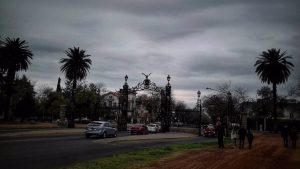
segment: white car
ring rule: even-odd
[[[112,127],[112,124],[110,122],[104,121],[94,121],[90,123],[89,123],[86,128],[85,135],[87,138],[93,135],[99,136],[103,138],[106,138],[108,136],[116,137],[117,135],[117,129]]]
[[[154,123],[151,123],[147,125],[148,131],[151,133],[156,133],[160,131],[160,126],[159,125]]]
[[[158,130],[160,133],[161,129],[161,124],[162,123],[158,122],[153,123],[156,124],[158,126]]]

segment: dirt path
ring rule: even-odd
[[[300,169],[300,148],[298,143],[298,149],[288,148],[283,148],[280,136],[278,135],[265,134],[265,135],[260,134],[260,135],[257,134],[253,143],[253,147],[250,151],[248,148],[247,141],[245,141],[245,149],[241,150],[230,145],[229,145],[222,150],[215,148],[204,150],[198,150],[192,151],[176,157],[159,161],[144,169]]]

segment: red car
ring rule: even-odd
[[[149,132],[147,126],[142,124],[137,124],[133,125],[130,129],[131,135],[136,134],[149,134]]]
[[[207,137],[216,137],[216,133],[215,128],[213,125],[207,125],[209,126],[205,127],[203,133],[204,131],[204,136]]]

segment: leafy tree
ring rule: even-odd
[[[67,58],[62,58],[59,63],[63,64],[61,67],[61,71],[65,73],[66,79],[67,79],[72,82],[71,100],[73,105],[75,104],[74,95],[75,97],[75,92],[77,85],[77,81],[80,81],[86,78],[88,72],[92,63],[91,58],[90,60],[90,55],[86,55],[84,50],[79,49],[79,47],[75,47],[73,48],[74,49],[70,48],[64,53],[67,55]],[[71,114],[70,120],[69,127],[74,127],[74,111],[72,111]]]
[[[92,117],[93,120],[98,120],[100,116],[101,117],[105,117],[100,115],[102,115],[101,113],[102,111],[101,102],[103,99],[104,92],[105,93],[107,93],[107,89],[105,88],[105,84],[100,82],[95,84],[93,83],[91,83],[89,87],[93,92],[94,94],[95,92],[96,98],[96,102],[94,107],[94,111]],[[110,117],[109,115],[109,119],[112,119],[111,115]],[[109,113],[110,115],[113,113]]]
[[[280,49],[272,48],[267,51],[263,51],[262,53],[254,65],[256,68],[256,72],[260,79],[263,83],[272,84],[273,88],[272,92],[273,94],[273,110],[272,114],[275,120],[277,119],[277,85],[284,83],[287,81],[292,69],[294,66],[291,62],[287,61],[292,58],[291,56],[287,56],[287,55],[286,51],[282,53]]]
[[[32,83],[24,74],[22,77],[22,78],[17,77],[14,83],[15,83],[13,89],[14,93],[12,96],[12,109],[15,113],[15,116],[20,117],[24,120],[24,119],[32,116],[36,116],[35,101],[34,97],[35,97],[34,85]]]
[[[149,112],[150,113],[152,117],[152,121],[159,121],[160,109],[161,104],[160,101],[161,103],[160,93],[155,92],[151,92],[147,100],[146,107]]]
[[[4,94],[5,90],[5,71],[1,66],[0,69],[0,114],[3,114],[5,105],[4,102],[5,104],[5,92]],[[4,42],[0,39],[0,56],[1,58],[1,53],[2,49],[4,46]]]
[[[42,119],[45,120],[45,119],[53,121],[51,120],[58,118],[59,118],[60,106],[63,104],[67,104],[68,102],[68,101],[63,95],[61,92],[55,91],[50,87],[44,86],[42,87],[41,87],[36,98],[38,106],[37,105],[40,117],[42,114]]]
[[[177,101],[175,104],[175,116],[174,118],[175,122],[179,122],[186,123],[187,121],[186,113],[187,105],[182,101]]]
[[[0,114],[3,114],[5,105],[4,102],[5,104],[5,84],[4,71],[3,73],[0,69]]]
[[[259,98],[258,98],[256,103],[254,107],[255,113],[256,111],[256,116],[268,117],[272,111],[272,92],[271,88],[267,86],[264,86],[260,88],[262,89],[257,90],[257,94]]]
[[[94,84],[90,84],[89,86],[85,84],[86,85],[80,86],[79,87],[77,93],[75,97],[76,110],[75,111],[77,118],[78,116],[80,120],[81,118],[82,117],[87,117],[91,118],[93,113],[94,113],[94,108],[96,104],[97,99],[97,95]]]
[[[298,80],[297,84],[293,86],[289,89],[288,94],[291,96],[300,97],[300,80]]]
[[[231,84],[232,83],[228,82],[216,86],[216,89],[211,89],[215,91],[215,94],[209,95],[204,97],[203,100],[203,107],[205,107],[208,114],[213,122],[214,123],[216,122],[216,118],[219,117],[223,120],[223,123],[226,123],[227,121],[226,119],[228,114],[228,117],[228,122],[232,122],[236,123],[240,122],[240,113],[245,111],[244,107],[245,103],[248,99],[249,98],[246,89],[242,87],[234,87],[232,90]]]
[[[46,119],[44,118],[50,116],[51,116],[49,110],[51,106],[51,100],[50,102],[51,93],[53,93],[54,92],[52,88],[47,86],[41,86],[38,90],[36,98],[37,104],[38,113],[41,117],[42,115],[42,120]]]
[[[202,104],[205,109],[206,107],[206,111],[210,117],[213,123],[215,124],[216,122],[217,117],[220,117],[222,121],[225,119],[227,111],[227,100],[225,96],[221,94],[215,94],[213,95],[209,95],[204,97],[203,100],[203,104]]]
[[[5,100],[6,102],[4,110],[4,119],[6,120],[10,120],[11,118],[10,107],[11,103],[11,99],[13,92],[13,85],[15,78],[16,73],[19,71],[24,70],[26,71],[31,63],[30,60],[31,60],[33,55],[31,51],[27,45],[26,47],[26,41],[24,40],[20,40],[20,38],[12,39],[11,40],[8,36],[0,47],[0,71],[6,75],[5,80],[6,80],[5,85],[6,92],[6,96]]]
[[[257,90],[257,94],[259,98],[258,98],[256,103],[253,108],[256,114],[256,116],[261,117],[266,117],[271,116],[272,108],[272,99],[273,99],[272,95],[272,91],[270,87],[266,86],[262,86],[261,89]],[[282,96],[277,96],[278,98],[278,111],[277,115],[279,116],[283,116],[284,114],[284,109],[287,105],[287,101],[286,97]]]
[[[234,89],[233,96],[234,102],[236,105],[235,104],[236,109],[240,112],[243,112],[244,110],[243,103],[249,100],[249,98],[247,90],[242,87],[237,87]]]
[[[160,105],[160,93],[155,92],[151,92],[147,95],[148,94],[144,94],[137,96],[136,101],[137,106],[142,105],[147,109],[151,117],[150,121],[159,121]]]
[[[238,112],[239,114],[238,109],[240,105],[240,103],[239,102],[244,93],[238,92],[235,91],[237,90],[233,90],[234,92],[231,91],[231,82],[229,81],[230,82],[226,82],[218,86],[217,87],[218,94],[220,98],[224,101],[225,104],[223,114],[225,119],[228,118],[228,122],[235,121],[233,122],[237,122]],[[244,92],[243,90],[242,92]]]
[[[257,94],[260,98],[261,96],[261,99],[268,99],[272,97],[272,91],[270,87],[266,86],[262,86],[260,90],[257,90]]]

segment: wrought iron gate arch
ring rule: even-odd
[[[119,102],[121,110],[121,115],[118,119],[118,129],[119,131],[123,131],[127,130],[127,125],[128,103],[128,94],[131,93],[135,93],[139,91],[143,91],[145,90],[152,91],[158,93],[160,93],[161,106],[160,111],[160,120],[163,132],[167,132],[170,130],[171,114],[171,94],[170,75],[167,76],[167,80],[168,82],[164,89],[164,87],[159,87],[153,82],[148,78],[151,74],[146,74],[142,73],[145,77],[144,81],[143,81],[139,83],[135,86],[131,88],[129,88],[129,86],[127,82],[128,81],[128,77],[126,74],[125,78],[125,82],[122,89],[120,89],[120,98]]]

